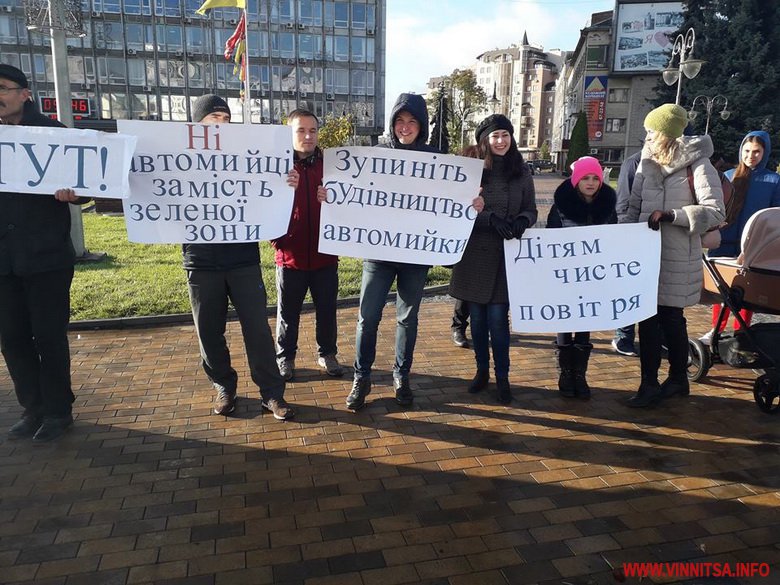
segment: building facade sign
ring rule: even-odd
[[[683,2],[671,2],[617,3],[614,32],[613,71],[632,73],[661,71],[669,61],[668,53],[674,40],[673,36],[684,23]]]

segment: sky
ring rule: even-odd
[[[615,0],[387,0],[386,61],[386,117],[400,92],[426,93],[428,78],[451,73],[454,69],[470,66],[481,52],[520,43],[526,30],[529,43],[542,46],[546,51],[554,49],[573,50],[578,42],[580,29],[584,27],[592,12],[614,9]]]

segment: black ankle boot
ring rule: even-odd
[[[663,400],[663,393],[657,379],[643,379],[637,393],[626,401],[627,406],[634,408],[643,408],[652,406]]]
[[[590,344],[574,344],[574,383],[577,398],[588,400],[591,395],[591,391],[586,379],[586,375],[589,359],[593,346]]]
[[[557,364],[559,373],[558,386],[561,395],[565,397],[576,397],[576,392],[574,362],[574,347],[571,343],[566,345],[556,345],[556,350]]]
[[[676,377],[669,376],[665,381],[661,383],[661,389],[663,394],[663,398],[669,398],[676,395],[683,396],[688,396],[690,393],[690,386],[687,377]]]
[[[472,381],[468,387],[468,392],[474,394],[482,391],[488,386],[490,377],[489,374],[489,370],[485,369],[478,369]]]
[[[498,402],[502,404],[509,404],[512,399],[509,381],[508,378],[496,378],[496,384],[498,392],[497,394]]]

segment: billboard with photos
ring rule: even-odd
[[[675,34],[684,23],[683,3],[678,1],[670,2],[636,2],[624,3],[617,1],[614,31],[613,71],[619,73],[635,73],[660,71],[667,65]]]

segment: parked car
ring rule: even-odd
[[[531,165],[535,172],[540,172],[544,170],[555,170],[555,164],[551,160],[541,159],[529,161]]]

